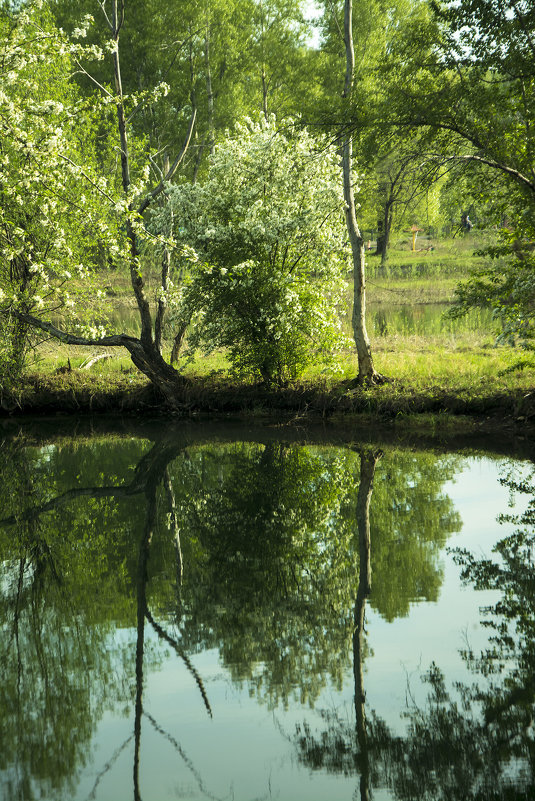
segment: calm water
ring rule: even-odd
[[[436,336],[447,334],[452,335],[469,332],[484,332],[497,333],[496,322],[492,320],[492,312],[487,309],[473,309],[462,318],[453,320],[446,317],[445,313],[449,307],[445,304],[377,304],[369,303],[367,308],[366,323],[370,336],[377,337],[400,335]],[[122,330],[133,335],[139,335],[139,316],[136,309],[124,306],[117,309],[109,317],[109,324],[116,330]],[[351,332],[350,313],[345,321],[349,335]]]
[[[391,335],[402,335],[435,336],[447,334],[453,335],[463,333],[491,332],[497,334],[496,322],[492,318],[492,312],[488,309],[474,309],[461,318],[457,319],[449,319],[445,314],[450,306],[446,304],[425,304],[403,305],[375,304],[369,303],[367,311],[366,322],[368,331],[371,336],[379,337]]]
[[[326,434],[265,427],[257,430],[168,425],[110,434],[79,432],[76,437],[41,431],[1,437],[0,712],[0,796],[7,801],[78,799],[162,801],[166,799],[304,800],[533,798],[534,793],[535,607],[532,524],[535,506],[533,464],[518,458],[359,444],[359,438],[330,445]]]

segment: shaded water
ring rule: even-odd
[[[533,474],[531,462],[502,457],[420,451],[357,442],[331,444],[323,434],[219,429],[209,436],[201,426],[152,427],[119,435],[5,437],[1,449],[0,700],[0,795],[6,799],[263,799],[436,799],[533,797],[535,642],[533,544]]]

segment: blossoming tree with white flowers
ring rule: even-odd
[[[200,261],[176,291],[175,306],[170,316],[180,340],[186,324],[190,326],[188,335],[189,347],[225,348],[235,371],[272,384],[296,377],[312,362],[333,366],[335,354],[348,342],[342,333],[338,310],[342,304],[343,277],[348,265],[340,160],[334,149],[310,135],[307,130],[288,125],[278,130],[275,119],[255,121],[246,120],[216,146],[207,179],[203,184],[177,184],[168,188],[169,203],[153,217],[154,229],[165,232],[173,224],[176,241],[194,248]]]
[[[68,79],[73,67],[73,52],[61,41],[44,9],[36,8],[21,13],[14,22],[5,17],[0,21],[2,46],[0,104],[0,306],[4,313],[0,318],[3,374],[15,374],[20,370],[29,340],[29,322],[24,316],[28,314],[57,314],[61,308],[67,314],[73,307],[71,277],[88,280],[91,263],[91,236],[112,223],[111,215],[106,219],[95,205],[99,192],[88,191],[80,179],[81,174],[104,193],[106,188],[95,173],[91,126],[87,114]]]
[[[147,298],[140,260],[141,241],[149,237],[142,218],[146,210],[160,196],[176,170],[187,148],[196,117],[192,116],[184,145],[155,186],[149,184],[149,157],[135,159],[136,145],[129,133],[129,116],[142,104],[166,93],[165,84],[137,97],[123,96],[119,55],[119,36],[124,20],[124,0],[112,0],[109,16],[105,2],[100,4],[109,26],[110,38],[102,49],[81,43],[92,18],[86,17],[74,34],[74,42],[53,25],[42,0],[34,0],[12,15],[1,18],[0,73],[0,314],[4,365],[15,370],[23,355],[28,327],[69,344],[126,347],[135,363],[172,403],[180,376],[161,356],[161,329],[166,307],[168,265],[163,260],[161,298],[154,313]],[[72,299],[71,278],[91,292],[90,279],[94,251],[99,248],[128,269],[140,317],[141,335],[109,334],[97,325],[88,326],[79,312],[83,305]],[[112,63],[113,90],[95,81],[95,94],[89,101],[80,98],[71,75],[82,72],[91,81],[90,61],[108,56]],[[115,122],[115,142],[110,147],[116,162],[120,158],[120,172],[111,169],[101,149],[98,159],[91,147],[92,131]]]

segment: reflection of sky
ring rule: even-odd
[[[250,697],[247,686],[235,687],[214,650],[193,656],[192,661],[202,677],[215,716],[209,720],[194,681],[179,658],[171,652],[163,661],[162,669],[148,676],[144,697],[145,709],[169,736],[156,732],[147,716],[142,721],[141,791],[143,799],[201,799],[217,797],[242,801],[277,798],[281,801],[351,801],[358,786],[358,776],[347,777],[313,773],[300,767],[289,739],[295,734],[295,725],[306,719],[316,731],[325,728],[318,712],[321,708],[335,710],[352,721],[352,675],[350,669],[341,695],[330,687],[322,693],[314,711],[294,704],[286,711],[278,709],[273,713]],[[459,569],[448,554],[443,553],[444,581],[437,603],[413,603],[408,617],[388,623],[368,606],[366,614],[367,643],[370,651],[365,663],[365,683],[368,713],[373,709],[393,730],[402,731],[408,689],[417,702],[422,703],[426,697],[419,678],[433,660],[445,674],[448,688],[454,680],[471,682],[474,677],[467,672],[458,651],[468,642],[476,652],[485,644],[485,633],[479,625],[479,608],[496,600],[496,593],[473,593],[467,588],[459,588]],[[444,492],[451,497],[463,520],[462,531],[449,538],[449,545],[469,548],[477,554],[491,554],[494,543],[513,527],[496,524],[496,516],[508,509],[509,493],[498,481],[502,463],[485,459],[467,459],[462,473],[445,485]],[[78,798],[88,798],[98,773],[133,731],[133,710],[126,717],[105,716],[99,728],[93,762],[81,781]],[[95,797],[104,801],[132,799],[133,738],[101,779]],[[374,790],[375,801],[390,799],[388,792]],[[525,498],[516,499],[521,509],[525,504]],[[147,625],[148,638],[155,637]]]

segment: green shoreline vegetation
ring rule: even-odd
[[[377,368],[391,380],[379,386],[355,387],[350,384],[357,366],[357,354],[349,349],[340,355],[340,371],[329,374],[310,367],[299,381],[289,382],[287,386],[266,388],[250,380],[241,380],[232,376],[223,350],[199,357],[182,369],[188,381],[181,398],[182,413],[236,414],[254,417],[279,415],[283,420],[363,415],[414,427],[467,430],[475,426],[493,428],[513,425],[519,433],[535,424],[535,354],[506,345],[496,346],[497,327],[487,324],[464,327],[444,317],[451,304],[457,281],[468,273],[466,256],[452,256],[452,243],[435,243],[435,251],[419,259],[419,254],[394,249],[387,270],[390,274],[369,279],[368,298],[371,314],[378,309],[410,306],[415,315],[428,305],[442,304],[437,321],[445,331],[425,335],[401,331],[371,336]],[[100,349],[45,342],[38,348],[18,388],[2,402],[4,414],[116,412],[127,414],[159,410],[161,399],[144,376],[133,367],[127,353],[110,352],[110,358],[100,358],[88,367],[90,360],[103,354]],[[127,313],[131,300],[122,274],[109,272],[105,275],[107,291]],[[418,265],[419,278],[394,277],[404,266]],[[442,247],[449,253],[448,268],[444,266]],[[368,258],[372,273],[376,257]]]
[[[528,430],[535,419],[535,228],[533,39],[535,16],[525,3],[505,10],[493,0],[477,0],[468,10],[454,1],[363,0],[356,15],[352,0],[320,4],[313,22],[302,0],[220,0],[192,7],[182,0],[103,3],[94,18],[92,4],[53,0],[6,0],[0,4],[0,42],[3,82],[0,100],[0,408],[3,414],[160,410],[164,414],[228,413],[289,416],[371,414],[390,418],[415,414],[497,419]]]

